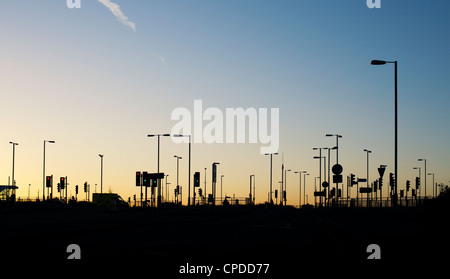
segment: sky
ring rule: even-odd
[[[70,197],[75,195],[74,186],[80,185],[79,199],[83,200],[82,185],[86,181],[100,193],[100,157],[103,153],[103,192],[116,192],[126,200],[134,195],[139,199],[140,188],[135,186],[135,171],[157,172],[157,138],[147,138],[147,134],[170,133],[179,120],[172,120],[172,113],[179,107],[191,113],[191,133],[213,126],[226,137],[226,109],[254,108],[259,121],[264,118],[261,109],[279,109],[278,155],[273,157],[273,187],[278,190],[282,164],[292,171],[287,173],[287,204],[299,205],[299,176],[294,171],[306,171],[306,194],[313,203],[314,177],[319,176],[318,152],[312,147],[334,147],[336,141],[324,134],[342,134],[339,144],[339,162],[343,167],[344,178],[352,172],[358,177],[366,177],[366,149],[371,150],[369,180],[377,179],[377,167],[381,164],[387,165],[386,173],[394,172],[394,69],[393,64],[370,66],[371,59],[398,61],[399,189],[404,189],[406,179],[413,181],[419,172],[412,167],[420,167],[423,182],[425,164],[417,158],[427,158],[427,172],[435,173],[435,182],[449,184],[450,137],[448,108],[450,87],[448,65],[450,61],[450,2],[442,0],[381,0],[381,8],[368,9],[366,0],[298,0],[294,1],[252,0],[195,0],[189,1],[81,0],[81,8],[69,8],[65,0],[0,1],[0,62],[0,97],[2,105],[0,113],[0,185],[7,185],[12,172],[13,142],[19,143],[15,149],[15,176],[18,198],[42,196],[43,178],[43,140],[54,140],[55,144],[46,144],[46,174],[56,177],[67,176]],[[191,172],[200,171],[202,189],[206,169],[207,193],[211,193],[211,164],[218,161],[218,181],[223,174],[223,196],[249,197],[249,175],[256,175],[256,202],[266,202],[269,190],[270,157],[261,154],[262,141],[250,144],[248,134],[251,129],[247,124],[245,143],[192,143]],[[171,200],[177,180],[177,164],[175,155],[181,156],[178,181],[183,188],[183,202],[187,204],[188,164],[188,145],[162,136],[160,143],[160,171],[169,174]],[[223,115],[223,129],[213,125],[218,118],[205,118],[208,110]],[[194,121],[194,100],[201,100],[203,120]],[[432,176],[427,177],[427,194],[431,195]],[[330,162],[335,163],[336,155],[333,150]]]

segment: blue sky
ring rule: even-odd
[[[365,177],[365,148],[372,150],[371,165],[388,164],[388,171],[393,172],[393,66],[370,66],[371,59],[399,60],[399,167],[400,185],[418,175],[411,167],[424,165],[416,160],[421,157],[428,158],[427,171],[436,173],[437,182],[449,182],[448,114],[450,27],[448,16],[450,5],[447,1],[382,1],[382,9],[368,9],[364,0],[230,1],[161,1],[115,0],[123,13],[136,27],[136,31],[122,23],[102,4],[93,0],[81,0],[81,9],[68,9],[64,0],[20,1],[0,2],[0,28],[3,39],[0,48],[0,94],[3,106],[0,123],[3,128],[0,144],[0,184],[6,184],[11,172],[11,140],[19,143],[16,154],[16,178],[19,196],[27,196],[26,185],[33,184],[32,197],[42,188],[42,141],[53,138],[57,143],[48,147],[47,172],[59,177],[67,175],[70,182],[80,185],[85,181],[99,183],[99,153],[105,154],[105,185],[127,197],[137,193],[134,183],[134,170],[156,169],[155,141],[146,137],[148,133],[168,133],[175,122],[170,120],[170,114],[177,107],[193,108],[193,100],[202,99],[204,107],[231,108],[280,108],[280,150],[288,168],[307,170],[311,173],[310,186],[318,171],[312,147],[333,146],[334,141],[325,137],[326,132],[343,134],[339,155],[346,174],[352,172]],[[194,144],[193,171],[202,171],[214,161],[221,161],[219,170],[225,177],[229,194],[247,195],[248,174],[256,173],[261,202],[268,190],[268,160],[259,153],[260,144]],[[175,186],[175,152],[187,159],[187,146],[174,144],[168,139],[163,144],[161,164]],[[180,180],[187,184],[187,160],[181,163]],[[279,180],[281,158],[276,158],[273,166]],[[373,167],[370,177],[375,177],[376,171]],[[298,202],[293,194],[292,203]]]

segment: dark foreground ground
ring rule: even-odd
[[[131,208],[115,210],[85,206],[68,207],[59,205],[24,205],[0,208],[0,256],[3,262],[44,262],[48,264],[60,262],[74,262],[67,259],[71,254],[66,251],[69,244],[77,244],[81,250],[79,263],[109,263],[113,268],[115,263],[130,266],[135,270],[145,264],[145,269],[165,273],[173,278],[192,278],[193,274],[183,277],[180,273],[180,266],[214,266],[216,275],[232,271],[231,264],[245,264],[247,270],[252,269],[248,264],[270,264],[269,274],[275,279],[274,274],[294,272],[299,273],[311,263],[321,265],[325,268],[333,263],[342,263],[340,273],[350,265],[367,262],[370,255],[366,250],[368,245],[377,244],[380,248],[382,262],[390,261],[397,264],[410,263],[432,264],[448,259],[450,231],[448,209],[434,206],[427,206],[416,208],[329,208],[302,210],[290,208],[241,207],[215,208],[208,207],[147,209]],[[205,274],[197,274],[198,278],[206,278]],[[264,278],[262,273],[254,278]]]

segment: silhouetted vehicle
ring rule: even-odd
[[[128,203],[124,201],[120,195],[113,193],[94,193],[93,195],[93,199],[92,203],[95,205],[99,206],[114,207],[129,207]]]

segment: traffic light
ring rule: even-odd
[[[419,189],[420,187],[420,178],[418,177],[416,177],[416,189]]]
[[[381,189],[383,185],[383,178],[380,177],[379,180],[378,187],[381,191]]]
[[[355,179],[355,175],[354,174],[350,174],[351,180],[351,186],[356,185],[354,184],[358,184],[357,183]]]
[[[136,186],[141,186],[141,173],[142,172],[138,171],[136,173]]]
[[[410,188],[410,182],[408,179],[406,182],[406,191],[408,192]]]
[[[194,175],[194,187],[199,187],[200,185],[200,172],[195,172]]]
[[[199,196],[202,196],[202,190],[200,187],[198,190]]]
[[[157,187],[157,180],[158,182],[157,178],[152,178],[152,187]]]
[[[397,183],[395,181],[394,174],[392,173],[390,173],[390,185],[391,187],[395,187],[395,183]]]
[[[150,186],[150,184],[148,172],[144,171],[142,175],[143,177],[143,186],[148,187]]]
[[[60,189],[63,190],[65,189],[65,177],[60,177]]]
[[[51,187],[51,176],[46,176],[46,187],[49,188]]]
[[[60,183],[57,183],[57,190],[59,194],[60,191]]]
[[[78,185],[76,185],[75,188],[75,193],[78,194]]]
[[[278,190],[275,190],[275,194],[274,192],[275,196],[276,199],[278,196]]]
[[[84,191],[86,194],[87,190],[87,182],[85,182],[84,185]]]

